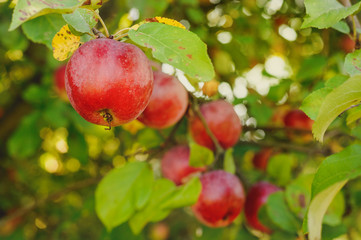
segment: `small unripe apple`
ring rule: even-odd
[[[181,145],[172,148],[164,154],[161,163],[161,167],[163,176],[173,181],[177,185],[184,183],[190,175],[198,172],[202,172],[206,170],[206,167],[193,167],[189,165],[190,150],[188,146]]]
[[[54,73],[54,81],[55,90],[59,97],[64,100],[68,101],[68,99],[65,87],[65,77],[66,65],[62,65],[56,69]]]
[[[85,43],[74,52],[67,65],[66,72],[66,79],[65,83],[68,96],[71,103],[74,108],[83,118],[92,123],[107,126],[117,126],[129,122],[138,117],[148,104],[153,86],[153,73],[149,61],[144,53],[137,47],[131,44],[121,42],[109,39],[99,38]]]
[[[273,150],[270,148],[264,148],[259,152],[255,154],[252,160],[254,167],[260,170],[265,171],[267,167],[268,161],[272,154],[273,154]]]
[[[222,170],[218,170],[206,173],[200,178],[202,186],[201,193],[196,203],[192,207],[193,212],[199,221],[210,227],[223,227],[228,225],[233,222],[235,218],[239,215],[243,207],[245,200],[245,196],[243,187],[239,179],[234,175]]]
[[[223,100],[214,101],[200,105],[200,111],[204,117],[207,124],[211,131],[215,136],[218,140],[221,146],[226,149],[232,147],[238,142],[242,128],[240,120],[233,108],[233,105]],[[200,119],[196,115],[190,119],[190,132],[193,138],[198,144],[209,148],[213,150],[216,148],[212,140],[208,135],[204,126]]]
[[[149,127],[160,129],[166,128],[173,125],[181,119],[185,112],[187,108],[188,104],[188,96],[187,91],[179,81],[173,76],[164,73],[160,71],[156,71],[153,73],[154,79],[154,85],[152,94],[150,98],[150,102],[143,112],[137,119]]]
[[[277,191],[280,191],[281,189],[274,185],[270,183],[266,182],[259,182],[252,186],[250,190],[248,191],[244,209],[246,219],[248,224],[253,228],[266,233],[271,233],[271,229],[261,223],[258,217],[258,213],[260,209],[267,201],[269,195]]]

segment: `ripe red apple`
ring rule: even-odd
[[[172,148],[164,154],[161,163],[161,167],[163,176],[173,181],[177,186],[185,182],[189,176],[191,174],[204,171],[207,169],[204,167],[190,167],[189,162],[190,150],[188,146],[181,145]]]
[[[273,154],[273,150],[270,148],[264,148],[259,152],[255,154],[252,160],[254,167],[260,170],[265,171],[267,167],[268,161],[272,154]]]
[[[137,47],[131,44],[121,42],[109,39],[101,38],[87,42],[77,49],[67,64],[65,85],[68,96],[71,103],[74,108],[83,118],[92,123],[107,126],[117,126],[129,122],[138,117],[148,104],[153,86],[153,73],[149,61],[143,52]]]
[[[188,95],[186,90],[180,82],[173,76],[164,73],[160,71],[156,71],[153,73],[154,79],[154,85],[152,94],[150,98],[150,102],[143,112],[138,118],[139,121],[150,127],[159,129],[166,128],[174,124],[180,120],[184,114],[187,108],[188,104]]]
[[[258,213],[261,207],[267,202],[268,196],[274,192],[278,191],[282,190],[281,189],[274,185],[270,183],[266,182],[259,182],[252,186],[247,195],[246,201],[245,204],[245,216],[248,223],[251,227],[260,231],[267,233],[271,233],[271,229],[265,226],[259,221],[258,217]]]
[[[192,207],[193,212],[199,221],[210,227],[223,227],[228,225],[233,222],[235,218],[239,215],[243,207],[245,200],[245,196],[243,187],[240,181],[236,176],[222,170],[218,170],[206,173],[200,178],[202,186],[202,190],[197,202]]]
[[[241,123],[239,118],[235,112],[232,105],[224,100],[218,100],[212,102],[206,103],[200,106],[200,110],[205,119],[206,122],[212,132],[218,140],[221,146],[226,149],[231,147],[237,143],[239,139],[242,128]],[[211,139],[206,132],[205,128],[200,119],[196,115],[190,119],[190,132],[194,140],[199,144],[214,150],[215,146]]]
[[[55,89],[56,92],[61,99],[68,101],[68,99],[65,87],[65,77],[66,65],[62,65],[56,69],[54,73]]]
[[[297,109],[293,109],[288,112],[285,116],[283,120],[284,121],[284,125],[287,127],[303,130],[307,130],[311,131],[312,130],[312,126],[314,121],[307,116],[303,111]],[[312,140],[312,133],[304,133],[291,130],[290,129],[287,133],[290,139],[301,142],[308,142]]]
[[[355,42],[354,40],[349,37],[351,36],[345,35],[341,38],[339,45],[340,44],[341,49],[346,53],[350,53],[354,51],[355,49]]]
[[[241,123],[237,115],[234,110],[232,105],[224,100],[215,101],[203,104],[200,106],[200,110],[205,119],[208,126],[219,142],[223,148],[227,148],[231,147],[236,144],[239,139],[242,128]],[[215,148],[214,144],[211,139],[206,132],[204,125],[198,117],[195,116],[190,119],[190,132],[194,140],[199,144],[214,150]]]

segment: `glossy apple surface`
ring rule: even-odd
[[[149,61],[143,52],[137,47],[131,44],[119,42],[111,39],[99,38],[85,43],[77,49],[67,64],[65,85],[68,96],[71,103],[74,108],[83,118],[92,123],[107,126],[117,126],[129,122],[138,117],[145,108],[149,102],[153,86],[153,73]]]
[[[173,181],[177,185],[183,184],[187,177],[191,174],[198,172],[202,172],[207,169],[204,167],[191,167],[189,164],[190,150],[188,146],[183,145],[177,146],[172,148],[164,154],[161,163],[161,167],[163,176]]]
[[[281,189],[274,185],[270,183],[266,182],[259,182],[252,186],[247,195],[247,196],[244,208],[245,216],[248,224],[253,228],[266,233],[271,233],[271,229],[270,229],[266,226],[263,225],[260,221],[258,217],[258,213],[260,209],[267,201],[269,195],[277,191],[280,191]]]
[[[239,140],[242,128],[240,120],[233,108],[233,105],[229,103],[224,100],[218,100],[212,102],[206,103],[200,106],[200,110],[204,117],[207,124],[212,132],[218,140],[221,146],[226,149],[231,147],[235,145]],[[214,150],[215,148],[214,144],[211,139],[206,132],[205,128],[199,118],[196,116],[190,119],[190,132],[194,140],[199,144]]]
[[[181,119],[185,112],[187,108],[188,104],[188,95],[186,90],[180,82],[173,76],[164,73],[160,71],[156,71],[153,73],[154,79],[154,85],[152,94],[150,98],[150,102],[138,119],[140,121],[149,127],[160,129],[166,128],[173,125]]]
[[[255,154],[252,160],[254,167],[260,170],[265,171],[267,167],[268,161],[271,156],[273,152],[274,151],[270,148],[264,148],[259,152]]]
[[[222,170],[218,170],[206,173],[200,178],[202,186],[202,190],[197,202],[192,207],[193,212],[199,221],[210,227],[223,227],[228,225],[233,222],[235,218],[239,215],[243,207],[245,200],[245,196],[243,187],[239,179],[234,175]]]

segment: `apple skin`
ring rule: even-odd
[[[281,189],[274,185],[270,183],[266,182],[258,182],[252,186],[247,195],[246,202],[245,201],[244,211],[246,219],[249,225],[253,228],[262,232],[269,233],[271,233],[271,229],[265,226],[259,221],[258,217],[258,213],[260,209],[267,201],[269,195],[277,191],[280,191]]]
[[[65,81],[66,89],[70,102],[76,111],[86,120],[95,124],[107,126],[117,126],[131,121],[138,117],[146,107],[149,101],[153,87],[153,73],[149,61],[144,53],[137,47],[131,44],[119,42],[111,39],[99,38],[85,43],[77,49],[67,64]]]
[[[188,95],[187,91],[179,81],[173,76],[164,73],[160,71],[156,71],[153,73],[154,81],[154,85],[152,94],[150,98],[150,102],[143,112],[138,118],[138,120],[147,126],[153,128],[161,129],[169,127],[173,125],[181,119],[185,112],[187,108],[188,104]]]
[[[270,148],[264,148],[259,152],[255,154],[252,160],[254,167],[260,170],[264,171],[266,170],[269,158],[272,156],[273,152],[274,151]]]
[[[161,164],[162,173],[164,177],[169,179],[173,181],[176,185],[180,185],[185,182],[190,175],[199,172],[203,172],[207,169],[204,167],[193,167],[189,165],[190,150],[188,146],[181,145],[179,146],[175,146],[165,153],[162,159]]]
[[[241,123],[239,118],[233,108],[233,105],[223,100],[214,101],[200,105],[200,110],[205,119],[208,126],[212,132],[218,140],[221,146],[226,149],[231,147],[235,145],[239,140],[242,129]],[[201,121],[197,116],[190,117],[190,132],[193,138],[198,144],[206,147],[212,150],[215,150],[215,146],[212,140],[208,135]]]
[[[203,174],[200,179],[202,186],[202,191],[196,203],[192,206],[192,210],[198,220],[209,227],[223,227],[228,225],[234,221],[234,220],[240,213],[243,208],[245,200],[245,196],[243,187],[239,179],[234,175],[222,170],[216,170]]]
[[[56,69],[54,73],[54,80],[55,90],[59,97],[64,100],[67,101],[69,101],[67,95],[65,87],[65,79],[66,65],[62,65]]]
[[[291,110],[285,115],[283,120],[286,127],[298,129],[303,130],[307,130],[311,131],[314,121],[307,116],[303,111],[296,109],[292,109],[294,110]],[[312,133],[303,132],[299,132],[291,130],[288,130],[287,133],[288,137],[292,140],[299,143],[312,141],[313,137],[312,138]]]

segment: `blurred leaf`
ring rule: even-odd
[[[187,8],[186,11],[187,16],[189,19],[191,21],[197,24],[201,24],[205,22],[206,17],[204,12],[201,9],[197,8]]]
[[[172,209],[191,205],[196,202],[201,191],[201,184],[199,178],[194,178],[186,184],[182,186],[177,188],[173,182],[167,179],[158,179],[154,184],[152,193],[149,201],[145,207],[139,211],[134,214],[131,218],[129,222],[131,228],[134,233],[137,234],[141,231],[148,222],[155,221],[159,221],[165,218],[169,214]]]
[[[149,128],[144,128],[139,131],[137,135],[138,142],[142,145],[147,148],[157,147],[158,146],[163,142],[163,138],[162,137],[156,130]]]
[[[18,0],[13,13],[12,20],[11,24],[9,28],[9,32],[13,30],[25,22],[29,20],[46,14],[53,13],[62,13],[71,12],[83,4],[85,0],[62,0],[60,4],[58,0],[37,1],[39,0]],[[44,30],[38,27],[37,32],[41,32]]]
[[[153,174],[150,165],[144,162],[133,162],[131,163],[127,163],[125,166],[111,170],[101,181],[98,186],[95,193],[96,201],[96,213],[108,230],[110,230],[128,220],[133,215],[135,211],[140,209],[146,205],[151,195],[154,183]]]
[[[273,193],[268,197],[266,205],[267,211],[269,217],[276,226],[285,231],[291,233],[297,233],[301,226],[301,222],[299,222],[297,218],[291,213],[287,206],[285,199],[285,195],[283,191],[278,191],[274,193]]]
[[[301,175],[299,176],[289,184],[286,187],[285,192],[285,196],[287,203],[290,208],[298,217],[302,218],[306,215],[307,209],[308,206],[311,198],[311,187],[314,176],[314,174],[309,174],[305,175]]]
[[[48,88],[45,87],[40,85],[35,84],[31,84],[23,93],[23,98],[27,101],[33,104],[42,104],[46,103],[49,98],[49,92]]]
[[[236,167],[234,162],[233,153],[233,148],[229,148],[231,149],[226,150],[224,157],[223,165],[223,169],[228,172],[232,174],[235,174],[236,170]]]
[[[121,236],[122,239],[131,240],[145,240],[144,234],[140,234],[136,235],[132,232],[128,224],[126,223],[124,223],[119,226],[113,229],[110,233],[106,231],[104,231],[104,237],[100,240],[119,240],[120,236]]]
[[[267,166],[267,172],[272,179],[274,179],[275,183],[278,185],[282,186],[286,185],[290,181],[292,176],[291,173],[293,166],[295,166],[296,161],[295,157],[291,154],[279,154],[272,156],[269,160]]]
[[[298,81],[302,81],[308,79],[313,79],[318,76],[322,75],[323,71],[327,64],[327,58],[324,56],[319,55],[315,55],[308,58],[304,60],[301,64],[301,66],[297,74],[296,78]]]
[[[63,61],[65,60],[73,54],[73,52],[77,50],[81,43],[80,41],[80,37],[73,34],[72,33],[69,28],[68,24],[66,24],[57,32],[52,41],[53,54],[54,58],[58,60],[59,61]]]
[[[330,226],[325,224],[322,227],[322,240],[333,240],[341,236],[342,235],[347,234],[347,227],[343,225],[334,226]]]
[[[335,88],[343,84],[348,78],[348,76],[341,75],[337,75],[333,77],[326,81],[325,86],[325,87],[334,88]]]
[[[239,232],[238,232],[236,237],[235,240],[258,240],[258,238],[253,235],[245,228],[241,228]]]
[[[300,109],[306,113],[312,120],[316,119],[318,115],[318,113],[324,101],[324,100],[329,93],[332,92],[332,88],[328,88],[326,87],[317,90],[308,95],[303,101],[301,106]]]
[[[314,27],[322,29],[323,28],[327,28],[331,27],[341,20],[360,11],[361,2],[349,7],[345,7],[340,3],[336,0],[321,1],[317,0],[305,0],[305,4],[307,16],[305,17],[301,28]]]
[[[169,4],[169,0],[146,0],[148,1],[140,0],[129,0],[127,1],[129,9],[130,8],[134,8],[139,10],[141,19],[154,17],[156,16],[163,15],[164,11],[165,11]]]
[[[348,53],[345,59],[344,66],[345,71],[351,76],[361,74],[361,50],[359,49],[351,53]]]
[[[339,22],[338,22],[332,26],[332,28],[340,32],[345,34],[349,34],[350,33],[350,29],[346,22],[342,21],[341,21]]]
[[[7,49],[12,50],[20,50],[24,51],[28,47],[29,43],[26,37],[22,34],[20,30],[18,29],[14,31],[8,32],[8,28],[9,24],[7,21],[2,21],[4,22],[0,22],[0,34],[7,37],[4,37],[0,38],[0,41]]]
[[[352,108],[348,111],[346,122],[347,120],[347,125],[350,125],[360,119],[361,119],[361,106],[357,106]]]
[[[325,223],[329,225],[334,226],[338,225],[342,223],[342,218],[345,211],[345,200],[344,196],[342,192],[338,192],[332,201],[329,207],[328,208],[326,213],[323,219],[323,223]]]
[[[296,234],[292,234],[285,232],[278,232],[280,231],[273,233],[271,236],[270,240],[296,240],[298,239]]]
[[[209,149],[200,145],[197,144],[193,142],[191,143],[190,144],[190,158],[189,162],[190,166],[196,167],[200,167],[209,165],[214,162],[214,157],[213,152]]]
[[[350,78],[341,85],[328,94],[325,99],[320,108],[319,113],[313,125],[313,133],[315,138],[321,142],[323,141],[323,136],[326,130],[335,118],[345,111],[350,107],[357,104],[361,101],[361,74]]]
[[[98,22],[97,17],[94,11],[84,8],[78,8],[73,12],[69,14],[64,14],[62,15],[65,21],[70,25],[77,31],[81,33],[88,33],[92,34],[92,28],[96,26],[97,22]]]
[[[251,116],[256,118],[258,124],[262,126],[262,125],[266,125],[268,123],[272,116],[273,112],[271,108],[265,104],[262,104],[258,102],[257,102],[253,104],[252,103],[249,109],[250,113]]]
[[[80,161],[83,165],[89,162],[88,147],[88,145],[83,134],[79,133],[76,129],[70,127],[69,131],[68,140],[67,140],[69,148],[68,153],[70,156],[74,157]]]
[[[49,49],[52,49],[52,42],[53,38],[55,35],[66,23],[62,17],[58,14],[48,14],[50,15],[45,15],[32,20],[27,22],[23,24],[22,28],[25,34],[28,38],[34,42],[39,43],[45,44]]]
[[[200,236],[195,236],[194,239],[197,240],[218,240],[222,239],[223,234],[224,230],[224,228],[212,228],[204,226],[203,228],[202,226],[203,234]],[[252,240],[251,238],[250,240]]]
[[[40,118],[40,112],[34,110],[34,112],[23,118],[20,124],[16,130],[11,136],[7,144],[7,148],[9,153],[12,157],[25,158],[34,155],[40,146],[41,140],[39,133],[40,129],[38,125],[38,122]]]
[[[191,32],[181,28],[159,23],[147,23],[142,25],[136,30],[131,30],[128,34],[132,41],[144,47],[150,48],[154,57],[162,62],[167,63],[181,70],[192,77],[194,77],[201,81],[210,81],[214,76],[214,72],[212,64],[208,56],[206,45],[200,40],[198,36]]]
[[[290,88],[292,81],[287,79],[286,80],[282,80],[279,84],[271,87],[268,93],[267,98],[268,98],[273,101],[276,102],[280,101],[283,98]]]

